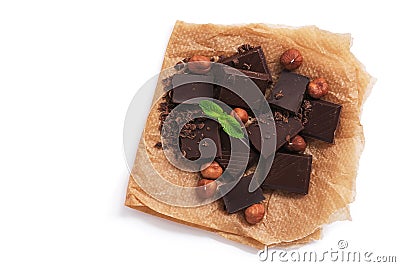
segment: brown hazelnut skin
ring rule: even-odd
[[[312,80],[308,85],[307,90],[308,94],[312,97],[318,99],[324,96],[328,93],[329,89],[329,86],[327,82],[324,78],[319,78]]]
[[[265,212],[265,208],[263,204],[259,203],[258,204],[254,204],[245,209],[245,218],[248,223],[253,225],[259,222],[263,219]]]
[[[191,57],[188,62],[188,67],[189,71],[195,74],[205,74],[209,72],[211,68],[212,65],[211,64],[210,58],[203,56],[197,55],[195,55]]]
[[[290,49],[288,50],[287,50],[282,54],[280,58],[280,62],[283,66],[285,69],[290,71],[296,69],[301,65],[303,61],[303,57],[298,49]]]
[[[207,164],[202,166],[201,174],[203,178],[212,179],[214,180],[218,178],[222,175],[223,171],[222,167],[216,162],[214,160],[211,164]]]
[[[304,139],[304,138],[299,135],[296,135],[287,143],[285,147],[290,151],[295,152],[304,152],[307,146],[307,144]]]
[[[247,111],[241,108],[234,108],[231,112],[231,114],[232,116],[237,118],[241,120],[244,124],[245,123],[248,121],[249,117]]]
[[[217,188],[217,184],[215,181],[206,179],[200,179],[198,183],[198,187],[196,188],[196,192],[199,198],[204,199],[211,198],[215,193]]]

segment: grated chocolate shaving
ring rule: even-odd
[[[297,118],[301,121],[303,125],[306,125],[308,123],[309,115],[312,109],[312,105],[310,101],[306,99],[304,99],[300,109],[300,111],[297,115]]]
[[[254,49],[254,46],[253,46],[249,44],[244,44],[240,46],[237,49],[238,53],[244,53],[253,49]]]
[[[284,123],[288,123],[289,113],[290,112],[284,111],[275,111],[274,114],[274,119],[277,121],[283,121]]]

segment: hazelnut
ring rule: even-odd
[[[302,64],[303,60],[303,58],[300,52],[296,49],[290,49],[288,50],[287,50],[282,54],[280,58],[280,62],[286,70],[292,70],[296,69]]]
[[[216,162],[214,160],[211,164],[207,164],[202,166],[201,169],[201,175],[205,178],[209,179],[213,179],[213,180],[218,178],[222,175],[223,171],[222,167]]]
[[[259,222],[263,219],[265,212],[265,208],[263,204],[259,203],[258,204],[254,204],[246,209],[245,212],[245,217],[246,221],[250,224],[255,224]]]
[[[296,135],[290,140],[289,141],[286,145],[286,149],[293,152],[304,152],[306,148],[307,144],[304,139],[304,138],[299,135]]]
[[[231,111],[231,115],[236,118],[241,120],[244,124],[245,123],[248,121],[249,117],[247,111],[241,108],[236,108]]]
[[[211,62],[209,58],[204,56],[194,55],[196,56],[193,56],[189,59],[188,68],[190,72],[197,74],[205,74],[210,71],[211,67]]]
[[[328,92],[329,87],[327,81],[323,78],[318,78],[316,79],[315,79],[308,84],[308,94],[312,97],[318,99],[326,95]]]
[[[198,183],[198,187],[196,188],[196,192],[198,196],[202,199],[206,199],[211,197],[214,195],[217,188],[217,184],[215,181],[206,179],[200,179]]]

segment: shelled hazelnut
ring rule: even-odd
[[[215,181],[206,179],[201,179],[200,181],[199,179],[198,186],[196,192],[198,196],[202,199],[204,199],[211,198],[215,193],[217,188],[217,184]]]
[[[222,167],[215,161],[212,162],[212,163],[204,165],[201,168],[201,174],[203,178],[212,179],[214,179],[213,180],[218,178],[222,175],[223,171]]]
[[[296,69],[301,65],[303,61],[303,57],[300,52],[299,50],[295,49],[292,48],[287,50],[282,54],[280,58],[280,62],[285,69],[290,71]]]
[[[248,223],[253,225],[259,222],[263,219],[265,212],[265,208],[263,204],[259,203],[258,204],[254,204],[245,209],[245,218]]]
[[[285,147],[290,151],[295,152],[304,152],[306,148],[307,144],[304,139],[304,138],[299,135],[295,135],[291,140],[289,140]]]
[[[212,64],[211,63],[210,58],[204,56],[196,55],[190,58],[188,62],[188,67],[189,71],[195,74],[205,74],[209,72],[211,68]]]
[[[324,78],[319,78],[312,80],[308,85],[307,90],[308,94],[312,97],[318,99],[324,96],[328,93],[329,89],[329,86],[327,82]]]
[[[244,123],[246,123],[248,121],[249,117],[247,111],[241,108],[236,108],[231,111],[231,115],[239,119]]]

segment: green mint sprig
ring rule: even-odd
[[[223,111],[223,109],[217,104],[209,100],[202,100],[198,103],[203,112],[208,116],[217,120],[220,124],[225,132],[229,135],[235,138],[243,138],[244,134],[240,124],[237,119]]]

